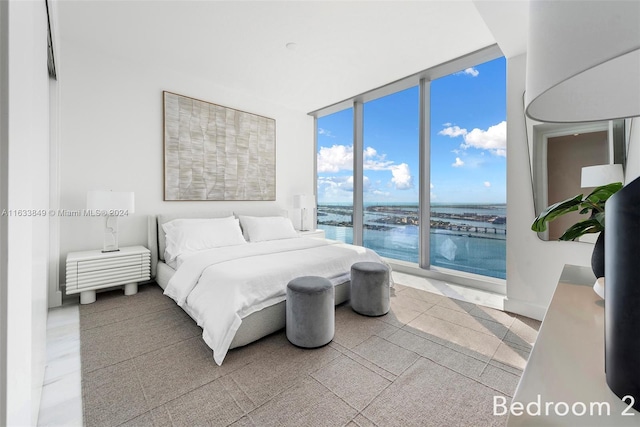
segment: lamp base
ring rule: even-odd
[[[604,300],[605,298],[605,277],[600,277],[602,278],[598,278],[594,284],[593,289],[596,294],[601,298]]]
[[[103,248],[102,253],[114,252],[119,251],[118,238],[118,233],[117,216],[106,216],[106,224],[104,233],[104,237]]]

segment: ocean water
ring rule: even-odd
[[[485,220],[489,217],[506,218],[506,205],[478,205],[432,205],[432,225],[436,220],[447,224],[447,228],[430,228],[430,261],[431,265],[502,279],[506,279],[506,223],[497,223]],[[418,208],[415,204],[399,205],[387,205],[380,203],[365,204],[365,214],[363,238],[364,246],[374,250],[385,257],[417,263],[419,259],[419,225],[411,224],[411,218],[417,218]],[[353,243],[353,229],[347,225],[351,223],[351,207],[344,205],[318,205],[318,228],[325,230],[327,238]],[[379,206],[383,212],[373,212],[366,210],[370,206]],[[408,224],[402,223],[408,217]]]

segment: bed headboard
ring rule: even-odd
[[[162,225],[175,219],[184,218],[222,218],[234,215],[237,217],[240,215],[257,216],[283,216],[288,217],[288,212],[285,210],[272,208],[272,209],[251,210],[249,209],[235,211],[217,211],[201,212],[179,213],[151,215],[148,218],[148,247],[151,252],[151,274],[152,278],[156,276],[157,264],[159,260],[163,262],[166,243],[165,234]]]

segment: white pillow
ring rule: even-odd
[[[256,242],[281,239],[299,237],[290,219],[285,217],[262,217],[240,216],[240,222],[246,239],[251,242]]]
[[[177,219],[161,225],[166,234],[165,262],[172,266],[178,256],[213,248],[243,244],[247,243],[243,236],[240,228],[238,219],[231,217],[225,218],[197,219]]]

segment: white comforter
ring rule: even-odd
[[[335,285],[347,281],[350,275],[350,268],[353,263],[361,261],[383,262],[375,252],[362,247],[350,245],[335,241],[309,238],[293,238],[212,249],[190,255],[180,260],[178,269],[169,282],[164,293],[173,299],[182,307],[186,304],[194,315],[198,325],[203,328],[203,339],[213,351],[215,361],[219,366],[224,359],[243,318],[270,305],[283,301],[286,295],[286,284],[295,277],[310,275],[326,277]]]

